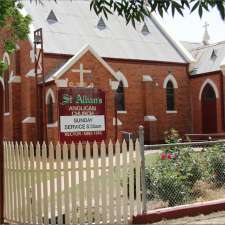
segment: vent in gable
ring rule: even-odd
[[[217,51],[214,49],[213,49],[210,59],[214,61],[215,59],[216,61],[217,55]]]
[[[102,17],[101,16],[98,22],[97,27],[99,30],[102,30],[106,28],[106,25]]]
[[[145,22],[144,24],[141,31],[143,35],[146,35],[150,33],[148,28]]]
[[[58,20],[53,10],[51,10],[47,18],[47,21],[50,23],[54,23],[58,22]]]

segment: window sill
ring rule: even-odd
[[[4,116],[9,116],[10,114],[10,112],[6,112],[5,111]]]
[[[125,111],[117,111],[118,114],[127,114],[127,111],[123,110]]]
[[[167,110],[166,113],[169,114],[176,114],[177,112],[177,110]]]
[[[47,127],[50,128],[58,127],[58,123],[56,122],[54,123],[49,123],[48,122]]]

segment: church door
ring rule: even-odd
[[[217,105],[216,96],[215,92],[213,88],[210,84],[208,84],[204,87],[201,98],[202,102],[202,132],[205,133],[216,133],[217,131]]]

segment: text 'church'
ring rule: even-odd
[[[206,27],[203,43],[177,42],[166,30],[153,14],[142,23],[137,24],[136,29],[130,24],[126,25],[125,21],[121,18],[111,15],[108,20],[102,17],[97,17],[94,12],[90,10],[89,1],[79,1],[60,1],[56,4],[52,1],[46,1],[44,5],[31,3],[25,0],[23,13],[31,15],[32,22],[29,40],[18,42],[16,52],[9,55],[0,48],[0,56],[8,66],[3,78],[0,78],[0,113],[4,122],[0,124],[4,128],[3,135],[5,140],[28,141],[46,140],[55,142],[59,140],[60,126],[59,119],[61,115],[59,108],[59,91],[65,88],[95,88],[104,91],[105,139],[127,138],[137,136],[138,126],[143,125],[145,129],[145,143],[153,143],[162,142],[164,138],[164,132],[171,128],[175,128],[182,134],[225,133],[225,42],[210,44]],[[90,99],[79,96],[77,100],[82,104],[92,101],[91,103],[103,103],[98,98]]]

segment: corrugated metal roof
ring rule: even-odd
[[[189,51],[191,51],[192,50],[203,46],[203,44],[199,42],[193,42],[185,41],[181,41],[181,44]]]
[[[69,54],[73,55],[80,50],[81,47],[85,45],[90,45],[99,53],[101,57],[131,59],[150,60],[172,62],[186,63],[187,62],[179,51],[173,45],[159,28],[155,24],[152,19],[147,18],[145,22],[150,33],[147,35],[143,35],[142,31],[143,24],[137,24],[136,31],[131,24],[126,25],[124,19],[114,15],[110,15],[108,20],[104,19],[107,28],[101,30],[97,28],[97,26],[99,19],[93,11],[90,12],[90,1],[74,0],[72,1],[59,1],[56,3],[53,1],[44,1],[44,5],[28,1],[23,2],[26,12],[32,16],[34,29],[43,28],[44,46],[44,51],[50,53]],[[53,23],[48,23],[47,18],[52,9],[59,22]]]
[[[220,70],[220,68],[221,64],[225,57],[225,42],[219,42],[219,43],[208,45],[207,45],[193,49],[190,51],[195,59],[196,59],[196,63],[193,64],[192,67],[195,71],[194,70],[193,75],[198,74],[216,71]],[[214,56],[212,57],[213,52],[214,52]]]

